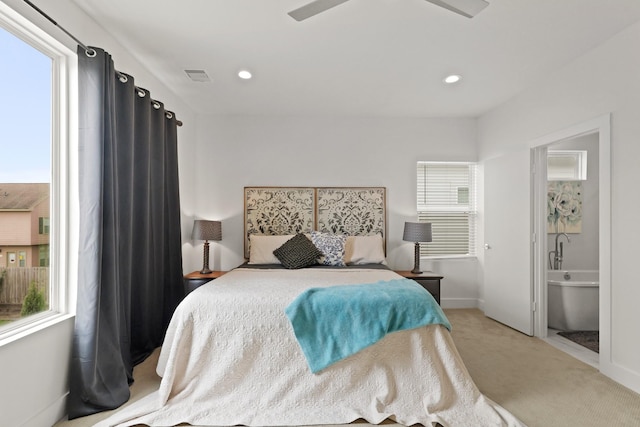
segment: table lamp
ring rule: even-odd
[[[203,259],[203,267],[200,273],[205,274],[211,273],[212,271],[209,267],[209,240],[215,241],[219,241],[222,239],[221,226],[221,221],[195,220],[193,228],[192,237],[193,240],[204,240]]]
[[[420,242],[432,242],[432,230],[431,223],[419,222],[405,222],[403,237],[403,241],[415,242],[414,267],[411,273],[416,274],[423,273],[420,270]]]

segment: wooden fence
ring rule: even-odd
[[[4,270],[0,269],[0,277],[3,277],[0,287],[0,304],[22,304],[25,297],[32,282],[35,282],[38,287],[44,294],[47,305],[49,301],[49,267],[15,267]]]

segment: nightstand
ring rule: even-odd
[[[393,271],[405,278],[412,279],[418,283],[431,293],[438,304],[440,304],[440,282],[443,276],[434,273],[429,271],[425,271],[419,274],[415,274],[410,271]]]
[[[226,273],[226,271],[214,271],[210,273],[206,274],[201,274],[200,271],[194,271],[184,276],[184,284],[185,296],[197,288],[210,281],[220,277]]]

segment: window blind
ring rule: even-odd
[[[417,162],[417,201],[418,221],[432,223],[432,242],[421,245],[421,256],[475,256],[476,220],[477,216],[476,195],[476,167],[475,163],[445,162]]]

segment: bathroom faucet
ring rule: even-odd
[[[559,242],[559,238],[562,236],[566,237],[568,243],[570,243],[570,237],[565,233],[557,233],[555,239],[555,250],[549,252],[549,262],[551,267],[551,254],[554,254],[553,260],[553,264],[552,269],[557,270],[562,268],[563,254],[563,242]]]

